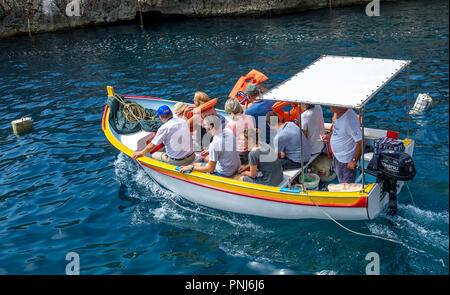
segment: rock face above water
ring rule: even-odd
[[[165,16],[204,17],[230,15],[271,15],[296,12],[327,7],[336,7],[348,5],[364,5],[373,0],[0,0],[0,37],[4,37],[22,34],[45,32],[99,24],[115,23],[121,21],[132,21],[138,16],[140,11],[150,17]]]

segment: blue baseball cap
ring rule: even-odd
[[[157,114],[160,115],[167,114],[165,115],[170,114],[172,113],[172,112],[168,106],[166,105],[162,105],[164,106],[159,107],[157,111]]]

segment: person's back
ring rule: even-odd
[[[323,143],[321,140],[321,135],[325,133],[324,124],[323,113],[322,109],[320,105],[316,105],[311,107],[308,107],[302,115],[302,130],[306,131],[308,140],[311,146],[311,153],[314,154],[321,152],[323,148]]]
[[[234,175],[239,168],[241,164],[237,150],[236,139],[232,131],[228,129],[223,129],[221,133],[214,136],[212,141],[209,146],[209,160],[212,161],[217,162],[216,166],[216,170],[220,176],[221,175],[228,177]]]
[[[153,144],[158,145],[162,143],[164,144],[166,150],[166,154],[173,159],[177,159],[182,158],[193,153],[193,146],[192,141],[189,130],[189,127],[185,120],[178,118],[173,117],[160,127],[152,141]]]
[[[266,90],[260,90],[261,87],[255,84],[249,84],[246,89],[246,93],[248,97],[252,104],[245,110],[245,114],[253,116],[255,123],[255,127],[261,130],[263,129],[262,124],[266,125],[265,128],[266,136],[265,140],[268,144],[270,140],[270,129],[265,123],[265,117],[268,112],[272,111],[272,107],[275,101],[259,100],[258,101],[258,97]]]
[[[259,148],[253,148],[249,153],[249,165],[257,165],[257,169],[262,173],[262,176],[255,179],[255,183],[263,184],[271,186],[277,186],[281,182],[283,178],[282,167],[281,162],[276,153],[274,149],[269,145],[261,141]]]
[[[277,150],[278,153],[285,152],[285,157],[293,162],[301,164],[301,151],[303,151],[303,162],[308,162],[311,156],[311,148],[308,140],[300,129],[295,123],[291,122],[287,122],[278,130],[274,139]],[[300,149],[300,136],[302,136],[302,146]]]
[[[174,117],[170,108],[166,105],[162,105],[157,112],[159,117],[164,124],[158,129],[155,136],[150,143],[147,144],[145,148],[135,152],[132,156],[133,160],[148,153],[153,151],[151,157],[156,160],[165,162],[174,165],[185,165],[192,162],[195,158],[195,154],[193,151],[193,145],[189,130],[189,127],[186,121],[182,119]],[[165,144],[165,151],[154,151],[155,148],[161,144]]]
[[[237,142],[237,149],[240,153],[247,150],[245,146],[243,137],[243,133],[246,128],[255,128],[254,118],[252,116],[248,115],[240,114],[238,114],[234,116],[234,118],[229,120],[227,127],[228,128],[233,131],[234,136],[235,135]]]

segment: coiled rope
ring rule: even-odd
[[[137,103],[126,103],[121,95],[115,94],[114,93],[114,98],[125,107],[122,109],[122,113],[126,120],[131,123],[138,122],[145,119],[153,120],[154,119],[144,107]]]

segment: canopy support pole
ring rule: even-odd
[[[364,127],[365,123],[364,125],[364,112],[365,110],[363,106],[360,110],[360,116],[362,124],[362,153],[361,166],[362,180],[362,191],[364,194],[365,186],[365,177],[364,168],[365,164],[364,153],[365,148]]]
[[[302,191],[307,191],[305,190],[304,181],[304,169],[303,152],[303,147],[302,149],[303,143],[302,125],[301,112],[301,105],[299,102],[298,106],[300,111],[299,118],[300,136],[300,147],[301,151],[300,156],[301,154],[301,158],[302,182],[301,180]]]
[[[409,132],[410,127],[409,116],[409,63],[407,66],[407,77],[406,94],[406,109],[407,127],[407,139],[409,139],[409,135],[410,131]]]

